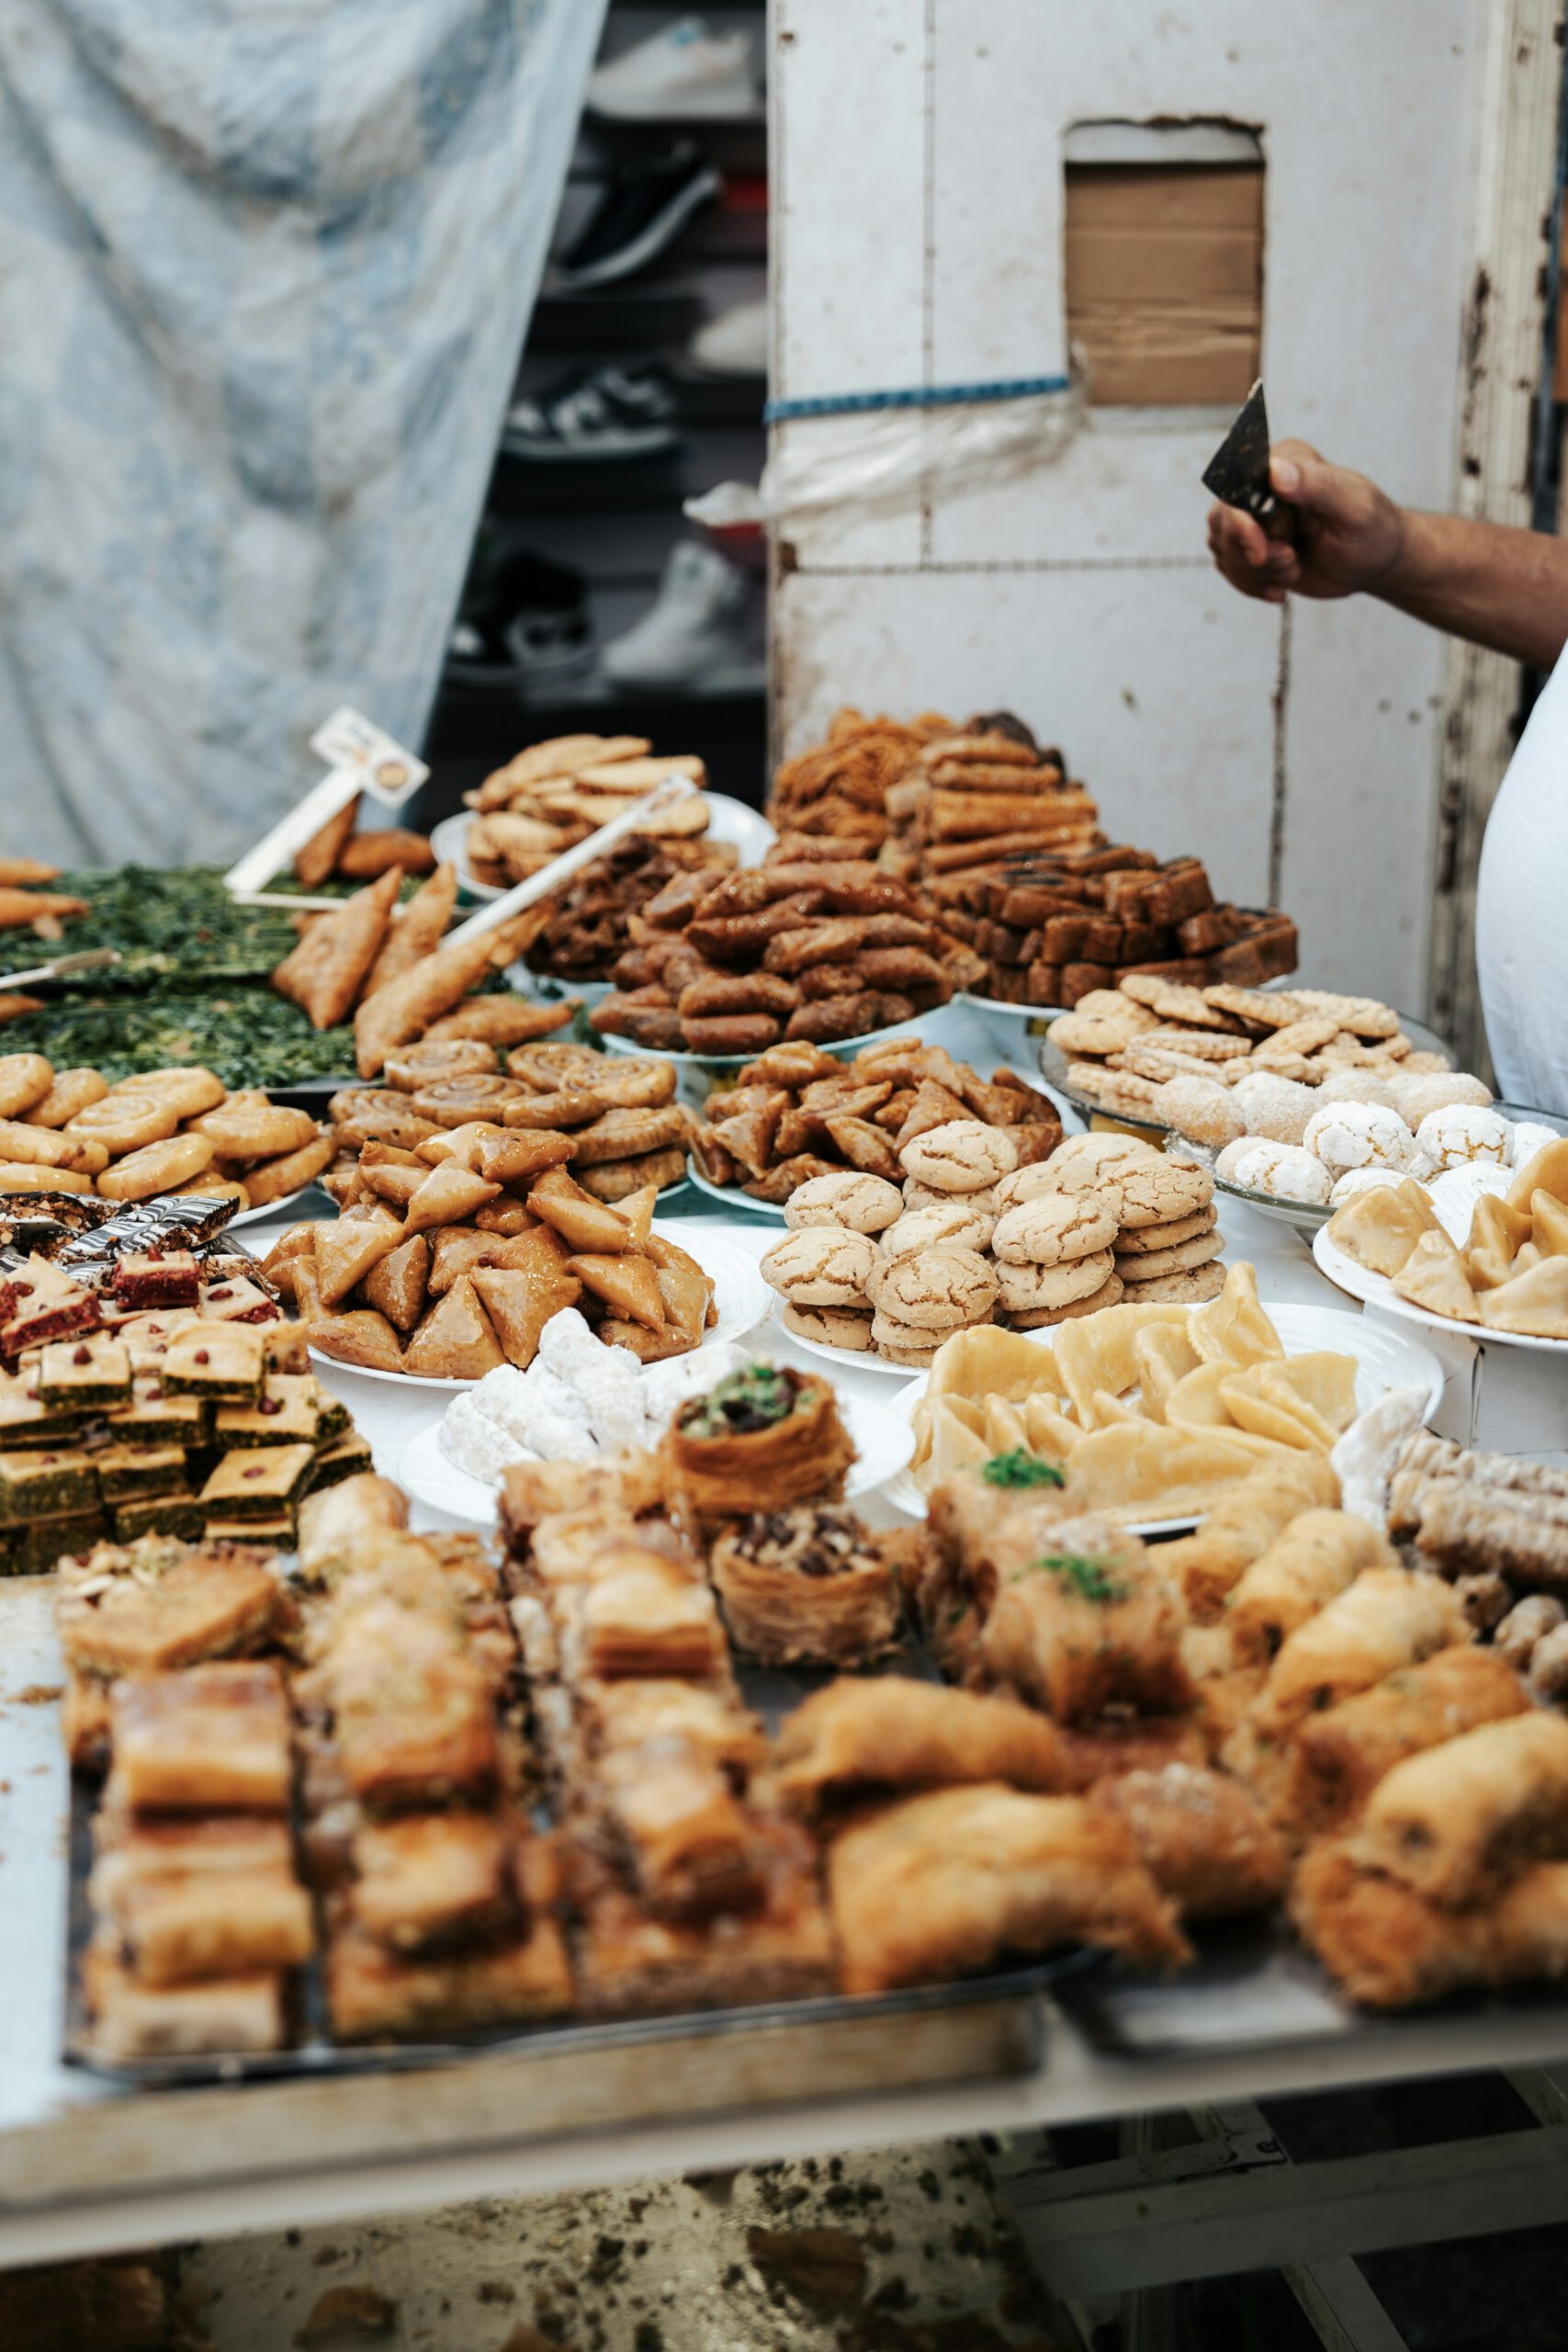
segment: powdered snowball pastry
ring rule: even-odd
[[[1415,1139],[1400,1114],[1380,1105],[1365,1103],[1337,1103],[1316,1111],[1309,1120],[1303,1139],[1306,1149],[1319,1158],[1335,1177],[1359,1167],[1376,1165],[1405,1170],[1415,1151]]]
[[[1242,1154],[1231,1172],[1231,1181],[1247,1189],[1297,1203],[1326,1205],[1332,1181],[1329,1170],[1321,1160],[1304,1148],[1263,1141]]]
[[[444,1415],[437,1432],[437,1444],[442,1453],[457,1467],[489,1485],[498,1485],[508,1467],[533,1458],[527,1449],[478,1408],[471,1392],[454,1398]]]
[[[1405,1179],[1404,1171],[1382,1167],[1369,1167],[1348,1170],[1335,1181],[1330,1195],[1330,1204],[1337,1207],[1359,1193],[1379,1189],[1397,1187]]]
[[[1399,1107],[1392,1081],[1363,1069],[1347,1069],[1332,1072],[1316,1090],[1315,1101],[1319,1107],[1333,1102],[1358,1102],[1376,1104],[1396,1111]]]
[[[1490,1194],[1506,1196],[1513,1181],[1511,1172],[1488,1162],[1472,1162],[1443,1171],[1427,1188],[1431,1209],[1456,1247],[1463,1248],[1468,1240],[1475,1209],[1481,1199]]]
[[[1511,1132],[1507,1120],[1496,1110],[1472,1105],[1450,1105],[1429,1112],[1421,1121],[1416,1131],[1416,1146],[1435,1161],[1439,1171],[1474,1161],[1488,1161],[1500,1168],[1508,1164]]]
[[[1236,1171],[1239,1165],[1258,1145],[1271,1139],[1249,1133],[1225,1146],[1217,1155],[1214,1163],[1216,1176],[1229,1182],[1238,1182]]]
[[[1512,1125],[1509,1165],[1515,1169],[1523,1169],[1539,1150],[1561,1138],[1557,1131],[1537,1122],[1520,1120]]]
[[[1308,1122],[1318,1103],[1316,1089],[1265,1070],[1254,1070],[1236,1081],[1230,1094],[1250,1134],[1280,1143],[1300,1145]]]
[[[1493,1100],[1492,1089],[1473,1074],[1453,1071],[1427,1072],[1401,1069],[1385,1080],[1394,1093],[1396,1109],[1413,1130],[1432,1111],[1461,1102],[1488,1107]]]

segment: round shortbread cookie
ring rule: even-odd
[[[908,1349],[889,1344],[880,1344],[876,1351],[885,1362],[913,1371],[930,1370],[940,1351],[940,1345],[928,1348]]]
[[[1217,1261],[1212,1261],[1190,1272],[1168,1274],[1139,1283],[1128,1281],[1123,1273],[1122,1304],[1201,1304],[1218,1295],[1224,1287],[1226,1272]]]
[[[869,1235],[878,1233],[899,1217],[905,1204],[898,1187],[887,1180],[863,1171],[843,1170],[812,1178],[797,1188],[784,1207],[784,1223],[793,1230],[817,1226],[831,1226]]]
[[[880,1234],[879,1240],[885,1258],[893,1259],[939,1245],[949,1244],[983,1253],[990,1244],[996,1220],[987,1212],[970,1210],[967,1195],[953,1195],[948,1205],[932,1205],[908,1210]]]
[[[888,1317],[940,1333],[987,1317],[998,1296],[997,1270],[975,1251],[942,1244],[916,1256],[879,1261],[864,1285],[873,1306]]]
[[[935,1330],[905,1323],[901,1319],[878,1312],[873,1317],[871,1329],[873,1345],[880,1351],[897,1349],[908,1351],[922,1351],[933,1353],[953,1332],[950,1330]],[[965,1324],[954,1328],[960,1330],[974,1327]]]
[[[1063,1306],[1102,1288],[1117,1270],[1109,1248],[1075,1260],[1050,1266],[1002,1263],[998,1267],[999,1303],[1008,1314]]]
[[[1086,1296],[1060,1306],[1010,1311],[1010,1321],[1016,1329],[1028,1330],[1092,1315],[1121,1302],[1124,1294],[1124,1282],[1119,1274],[1112,1272],[1099,1289]]]
[[[151,1143],[132,1152],[103,1170],[96,1180],[97,1191],[104,1198],[127,1201],[148,1199],[170,1190],[206,1170],[213,1159],[213,1147],[206,1137],[186,1134]]]
[[[1192,1271],[1222,1255],[1226,1246],[1223,1236],[1212,1229],[1181,1242],[1138,1255],[1116,1256],[1116,1271],[1135,1282],[1155,1279],[1164,1275]]]
[[[902,1189],[905,1209],[930,1207],[950,1207],[958,1199],[966,1210],[995,1216],[998,1213],[998,1187],[990,1185],[957,1195],[947,1190],[933,1186],[913,1176],[906,1177]]]
[[[947,1193],[969,1193],[988,1186],[1018,1166],[1017,1148],[1003,1131],[977,1120],[949,1120],[911,1138],[898,1157],[906,1173]]]
[[[854,1351],[869,1351],[872,1347],[872,1316],[867,1312],[838,1308],[801,1307],[787,1302],[782,1307],[780,1319],[784,1329],[796,1337]]]
[[[1102,1197],[1082,1192],[1043,1195],[1007,1210],[997,1222],[992,1238],[993,1253],[999,1261],[1011,1266],[1054,1267],[1106,1250],[1114,1240],[1119,1227],[1116,1209]]]
[[[1089,1132],[1066,1137],[1045,1165],[1058,1172],[1082,1166],[1104,1171],[1125,1163],[1157,1160],[1161,1156],[1156,1147],[1140,1138],[1114,1132]]]
[[[1213,1229],[1216,1221],[1216,1212],[1212,1203],[1208,1207],[1166,1224],[1125,1231],[1119,1236],[1114,1246],[1117,1257],[1140,1255],[1159,1250],[1189,1241]]]
[[[881,1262],[876,1244],[865,1235],[834,1227],[808,1227],[788,1234],[763,1256],[760,1267],[764,1280],[794,1306],[852,1307],[863,1304],[868,1279]]]
[[[1117,1171],[1116,1183],[1121,1195],[1120,1219],[1122,1226],[1134,1229],[1171,1222],[1208,1205],[1213,1195],[1213,1178],[1208,1170],[1162,1156],[1149,1164],[1124,1168]]]
[[[1136,1018],[1130,1001],[1123,1012],[1110,1014],[1086,1013],[1079,1007],[1053,1022],[1048,1035],[1060,1051],[1073,1055],[1105,1056],[1123,1049],[1146,1024]]]

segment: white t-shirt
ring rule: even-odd
[[[1502,1100],[1568,1116],[1568,655],[1563,655],[1537,701],[1503,783],[1485,832],[1478,880],[1476,946],[1482,1008]]]

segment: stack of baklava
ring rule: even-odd
[[[756,1801],[750,1782],[765,1751],[761,1727],[740,1701],[717,1608],[699,1556],[661,1516],[634,1516],[634,1504],[658,1495],[652,1469],[623,1477],[596,1468],[558,1464],[511,1470],[502,1494],[513,1616],[528,1675],[536,1719],[562,1823],[567,1882],[579,1919],[579,2005],[596,2015],[751,2003],[832,1989],[837,1972],[812,1838],[805,1830]]]

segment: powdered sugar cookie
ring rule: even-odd
[[[1399,1114],[1376,1104],[1334,1103],[1317,1110],[1308,1122],[1303,1139],[1305,1148],[1322,1160],[1334,1178],[1359,1166],[1378,1165],[1407,1170],[1416,1153],[1416,1139]]]
[[[1501,1168],[1509,1164],[1511,1131],[1508,1121],[1494,1108],[1455,1103],[1430,1112],[1420,1121],[1416,1136],[1416,1148],[1431,1159],[1439,1171],[1474,1161],[1489,1161]]]

